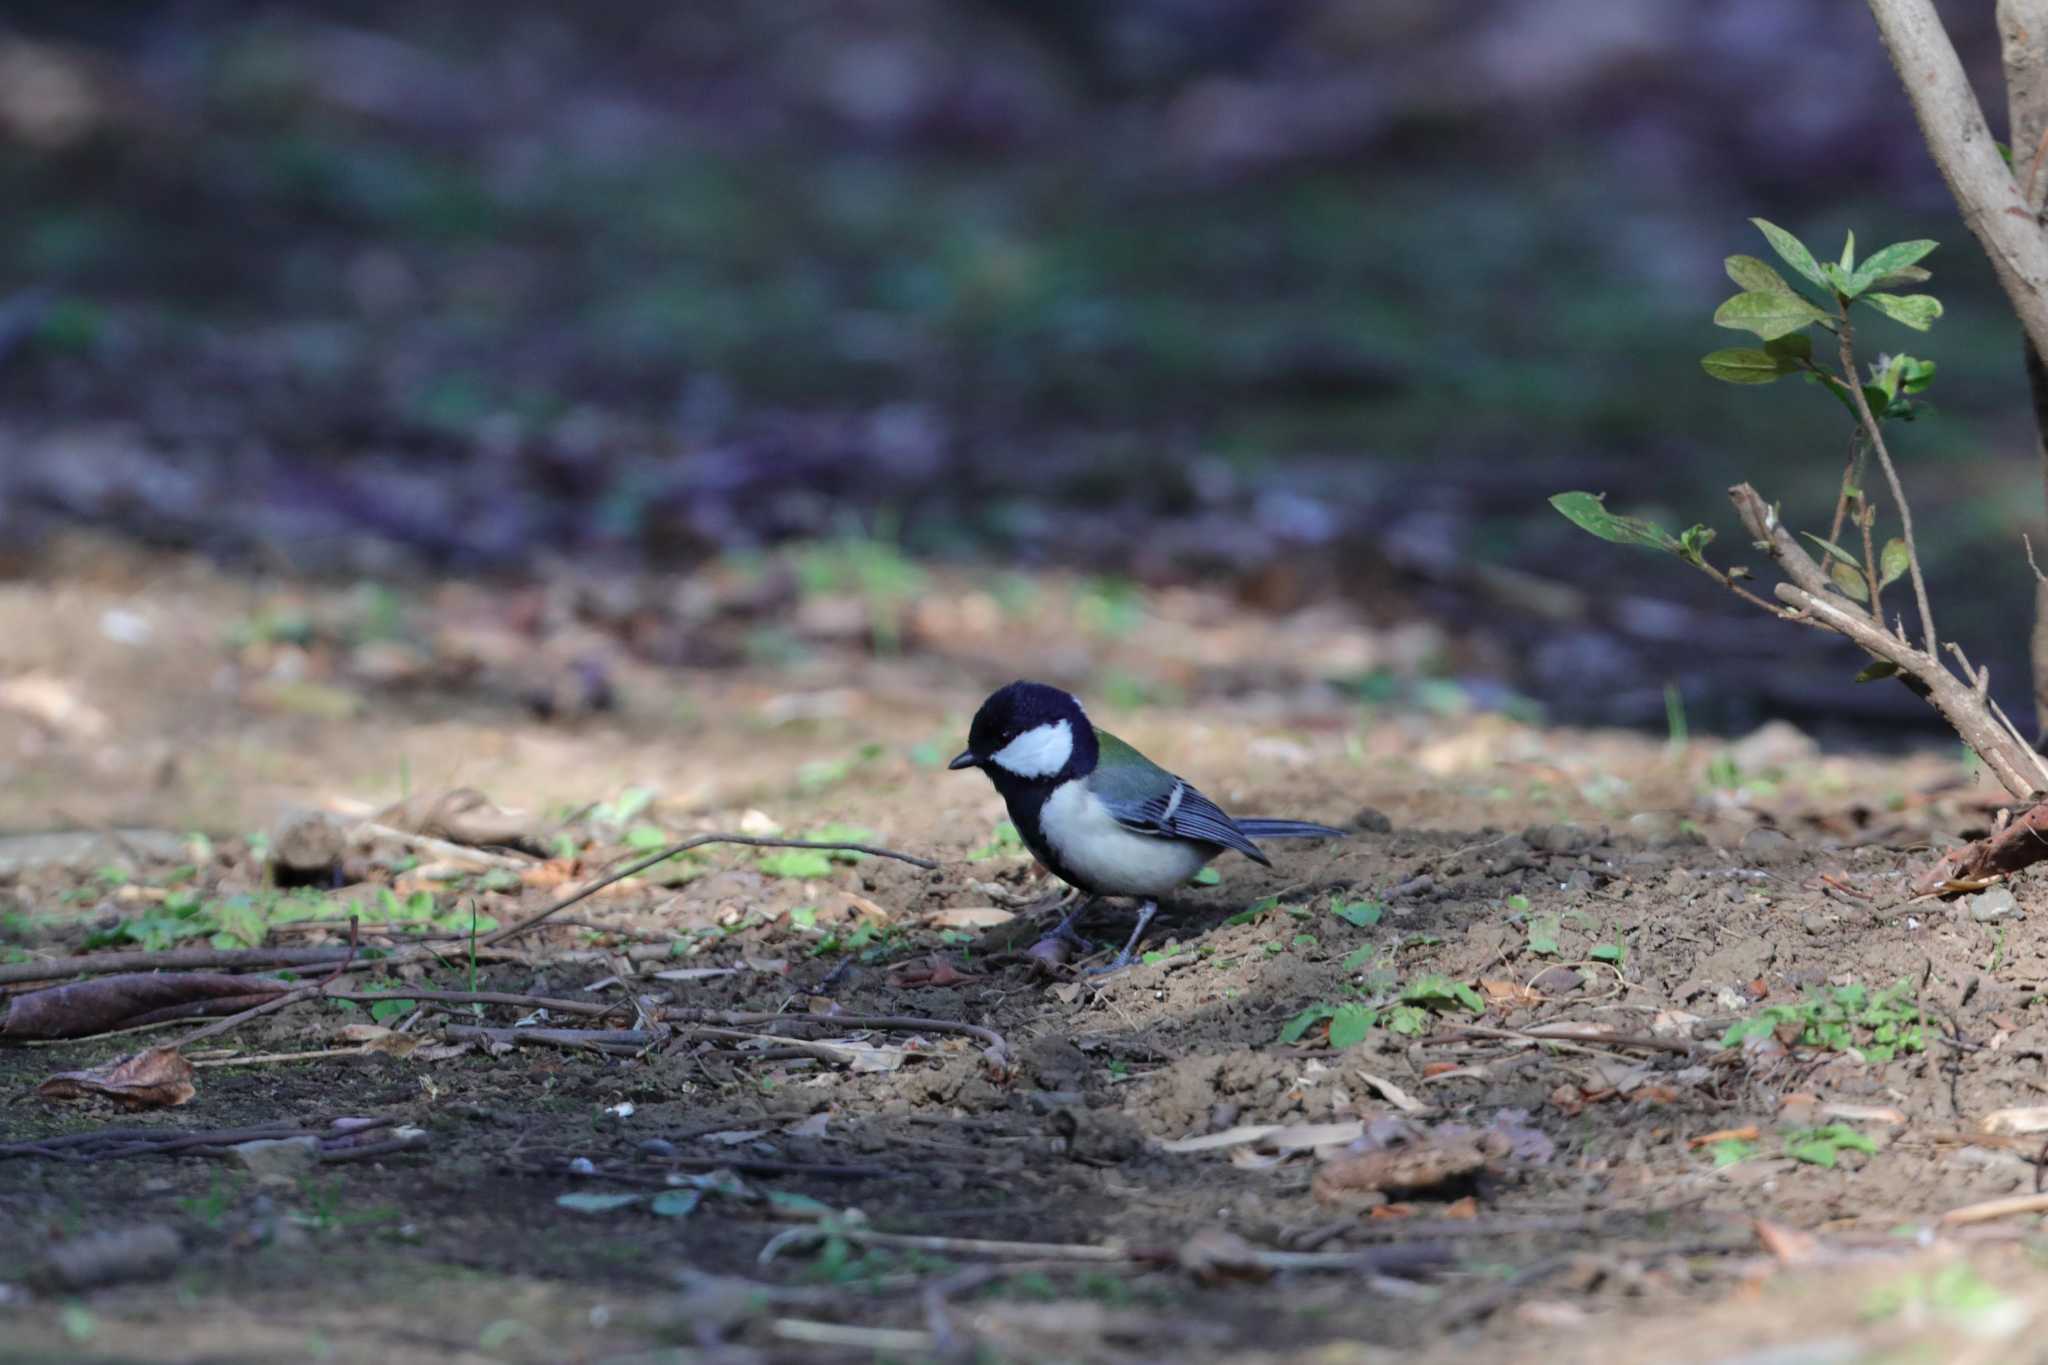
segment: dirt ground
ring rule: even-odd
[[[392,985],[744,1011],[907,1018],[992,1029],[1003,1044],[932,1028],[844,1028],[838,1054],[675,1032],[630,1055],[450,1044],[452,1024],[512,1025],[526,1008],[449,1006],[386,1016],[419,1051],[262,1062],[248,1058],[340,1046],[364,1011],[308,1002],[205,1042],[192,1101],[135,1115],[37,1097],[39,1080],[131,1052],[130,1036],[0,1048],[0,1143],[123,1125],[210,1129],[381,1116],[424,1132],[408,1151],[285,1175],[205,1156],[0,1161],[0,1359],[1607,1361],[1791,1362],[2048,1359],[2040,1213],[1943,1222],[1953,1209],[2036,1190],[2040,1137],[1986,1133],[1988,1114],[2041,1102],[2048,1049],[2032,879],[1963,903],[1909,902],[1904,885],[1938,845],[1988,825],[1996,798],[1952,748],[1894,759],[1828,754],[1784,727],[1730,742],[1546,729],[1409,680],[1445,642],[1318,617],[1255,618],[1194,594],[1150,594],[1110,612],[1084,586],[1048,578],[1025,608],[970,576],[936,580],[880,648],[858,601],[805,601],[794,649],[685,668],[640,664],[583,610],[534,607],[536,626],[483,586],[408,595],[402,628],[371,645],[348,624],[381,610],[359,587],[283,587],[95,548],[57,582],[0,586],[0,828],[0,962],[69,954],[159,910],[176,891],[262,897],[263,833],[298,807],[364,812],[462,785],[529,812],[568,843],[512,879],[435,883],[424,866],[369,868],[360,882],[513,921],[630,847],[638,824],[665,834],[846,828],[942,863],[771,864],[754,848],[705,848],[674,885],[636,880],[472,969],[460,940]],[[1104,722],[1237,812],[1311,817],[1350,829],[1345,841],[1276,847],[1272,870],[1231,858],[1166,909],[1132,970],[1096,979],[1024,955],[1056,890],[1000,832],[1002,804],[982,778],[943,770],[980,695],[1020,672],[1074,685]],[[88,1289],[52,1285],[61,1250],[154,1223],[176,1232],[174,1260]],[[1341,1176],[1375,1153],[1479,1153],[1450,1176],[1346,1197]],[[1813,1024],[1764,1014],[1860,985],[1875,997]],[[343,943],[345,925],[278,921],[267,943]],[[1396,682],[1369,704],[1321,679],[1376,670]],[[1100,943],[1127,931],[1127,907],[1103,904],[1081,926]],[[692,619],[708,649],[735,615],[714,606]],[[961,1238],[1039,1244],[1001,1259]]]

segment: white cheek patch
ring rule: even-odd
[[[1072,727],[1065,719],[1024,732],[991,757],[991,761],[1017,776],[1030,778],[1051,777],[1065,768],[1073,752]]]

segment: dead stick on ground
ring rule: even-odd
[[[666,1023],[713,1024],[736,1026],[786,1025],[801,1023],[821,1027],[845,1027],[900,1031],[928,1031],[960,1034],[977,1038],[990,1046],[1001,1064],[1007,1065],[1011,1052],[1006,1039],[994,1030],[962,1022],[918,1017],[835,1014],[788,1014],[671,1008],[658,1011],[657,1018]]]
[[[525,921],[501,928],[477,940],[479,947],[491,946],[534,929],[558,913],[603,889],[682,853],[706,844],[723,843],[757,847],[770,847],[862,852],[906,862],[927,870],[938,870],[939,864],[934,861],[883,847],[846,842],[788,840],[733,834],[716,833],[696,836],[644,857],[562,898]]]
[[[326,998],[359,1002],[403,1000],[443,1003],[479,1003],[539,1008],[582,1017],[597,1018],[631,1009],[629,1002],[600,1003],[507,992],[394,989],[380,992],[345,991],[326,991]]]
[[[1461,1035],[1485,1038],[1528,1040],[1548,1044],[1621,1047],[1668,1052],[1688,1056],[1700,1051],[1696,1044],[1667,1039],[1629,1034],[1552,1031],[1541,1026],[1529,1029],[1504,1029],[1470,1025],[1446,1025],[1444,1030]]]
[[[1999,1198],[1963,1206],[1947,1211],[1937,1220],[1944,1226],[1963,1226],[2018,1215],[2048,1212],[2048,1193]]]
[[[447,1038],[459,1041],[476,1041],[524,1046],[548,1046],[631,1055],[664,1039],[659,1033],[642,1030],[598,1030],[523,1028],[495,1028],[465,1025],[446,1025],[440,1030]]]

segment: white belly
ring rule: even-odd
[[[1136,834],[1115,821],[1098,798],[1077,780],[1057,787],[1040,811],[1040,824],[1045,838],[1085,889],[1099,894],[1154,898],[1187,882],[1213,855],[1202,846],[1171,838]]]

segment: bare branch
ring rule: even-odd
[[[1793,538],[1767,502],[1748,484],[1731,487],[1730,498],[1744,525],[1791,581],[1777,585],[1774,595],[1817,623],[1847,637],[1875,658],[1890,662],[1913,682],[2014,797],[2030,798],[2038,791],[2048,791],[2048,763],[2018,736],[2001,712],[1975,685],[1983,676],[1956,650],[1969,678],[1961,681],[1933,653],[1918,648],[1832,588],[1823,569]]]
[[[1867,0],[1882,39],[1913,107],[1925,140],[1966,221],[1991,260],[2003,289],[2036,350],[2048,355],[2048,241],[2038,229],[2035,215],[1999,154],[1974,92],[1932,0]],[[2037,5],[2000,4],[2001,31],[2011,17],[2039,9]],[[2040,29],[2028,26],[2027,33],[2040,42]]]

